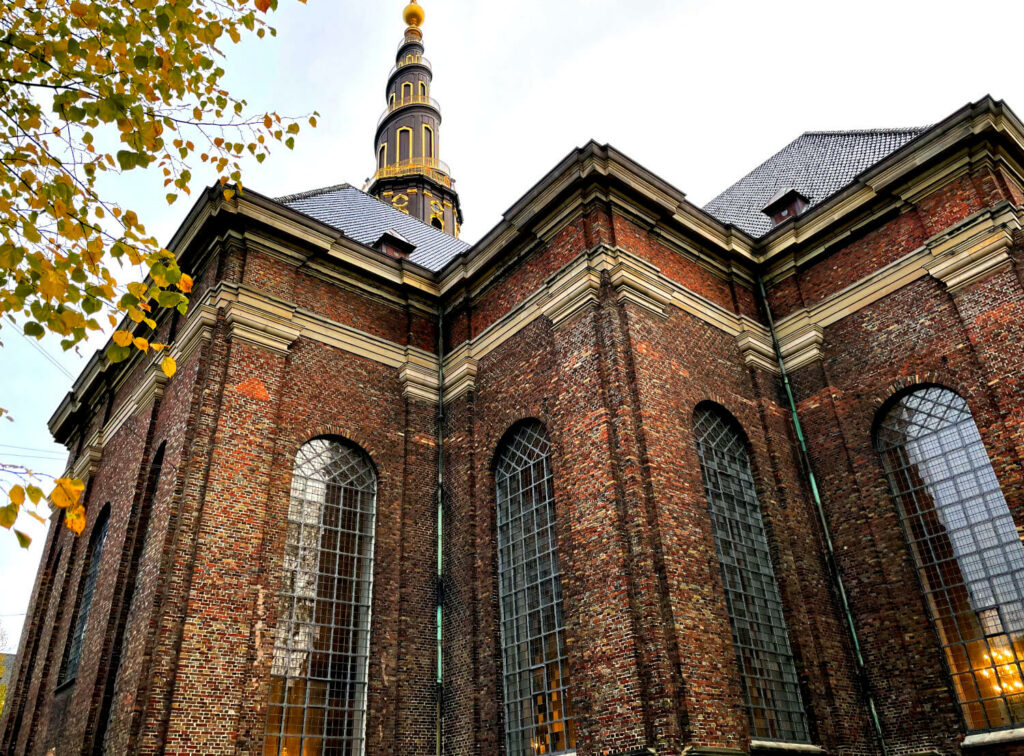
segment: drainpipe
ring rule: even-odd
[[[868,704],[870,716],[883,756],[888,752],[860,641],[854,621],[850,604],[836,556],[828,522],[824,510],[822,499],[811,464],[806,438],[803,432],[791,384],[789,379],[762,276],[758,274],[760,297],[768,323],[771,338],[797,439],[801,462],[817,513],[825,542],[827,566],[843,610],[849,635],[853,646],[858,677]]]
[[[443,394],[444,388],[444,373],[443,369],[444,349],[444,314],[443,303],[439,301],[437,322],[438,334],[437,341],[438,363],[437,379],[438,387],[437,444],[436,518],[437,524],[437,560],[436,655],[437,659],[436,680],[436,756],[442,756],[442,725],[443,673],[442,650],[443,588],[443,525],[444,503],[443,487],[444,483],[444,440],[445,410]]]

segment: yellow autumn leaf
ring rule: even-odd
[[[85,509],[82,505],[77,505],[67,511],[65,518],[65,526],[77,535],[81,535],[84,530],[86,522],[86,514]]]
[[[9,491],[9,499],[15,506],[19,507],[25,503],[26,493],[24,488],[20,485],[16,485]]]
[[[63,509],[67,509],[76,505],[84,488],[84,484],[81,480],[65,478],[60,478],[55,481],[55,487],[50,496],[51,502],[58,508]]]
[[[75,0],[71,5],[69,10],[72,15],[78,18],[84,17],[88,12],[88,4]]]
[[[127,331],[120,330],[114,332],[112,338],[115,344],[120,347],[127,347],[133,343],[133,337],[131,333]]]
[[[193,279],[187,274],[183,274],[177,285],[180,290],[185,293],[190,293],[193,287],[194,283]]]
[[[136,337],[133,341],[136,348],[143,352],[147,352],[149,348],[149,344],[147,340],[141,337]]]
[[[177,370],[176,362],[172,357],[168,356],[162,360],[161,365],[162,370],[168,378],[173,377]]]

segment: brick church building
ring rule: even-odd
[[[87,481],[88,528],[78,539],[55,521],[46,543],[0,729],[2,754],[311,754],[429,756],[847,754],[1024,754],[1024,230],[1024,125],[1004,103],[984,98],[929,128],[805,133],[701,209],[677,189],[611,147],[592,143],[569,153],[472,246],[458,240],[462,211],[449,168],[439,160],[441,118],[423,45],[423,10],[412,2],[375,139],[376,174],[364,191],[346,184],[275,199],[250,190],[229,199],[213,188],[193,208],[169,245],[196,280],[187,317],[164,312],[158,340],[171,343],[180,369],[168,380],[146,355],[114,366],[95,356],[50,421],[74,475]]]

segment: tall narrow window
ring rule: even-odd
[[[387,147],[387,143],[380,145],[378,152],[378,170],[382,170],[386,167]]]
[[[970,410],[962,398],[948,389],[927,385],[902,396],[891,406],[879,424],[876,440],[937,634],[946,658],[967,726],[974,731],[1024,725],[1024,548]]]
[[[518,426],[506,439],[499,452],[496,469],[498,548],[498,569],[505,706],[506,752],[509,756],[567,753],[575,748],[575,734],[569,684],[556,530],[550,446],[544,426],[531,420]]]
[[[413,92],[413,86],[411,82],[405,82],[402,87],[402,98],[403,102],[408,102],[412,98]]]
[[[782,606],[745,440],[735,421],[718,407],[703,405],[694,412],[694,428],[704,484],[745,702],[750,721],[752,738],[802,742],[808,741],[808,729]]]
[[[82,648],[88,624],[92,600],[96,586],[104,547],[108,531],[109,513],[109,503],[101,511],[93,527],[89,548],[87,563],[83,567],[83,576],[78,607],[72,626],[72,634],[66,647],[60,677],[61,684],[69,682],[76,677],[81,658]]]
[[[434,133],[432,128],[427,125],[423,125],[423,157],[429,159],[434,158]]]
[[[377,477],[366,454],[350,443],[333,439],[316,439],[301,447],[293,473],[287,528],[282,591],[282,611],[276,629],[264,754],[328,754],[340,756],[361,756],[364,748]]]
[[[110,653],[111,664],[107,674],[95,741],[97,748],[102,749],[113,703],[116,681],[120,665],[129,614],[139,592],[137,580],[148,536],[149,526],[160,481],[166,448],[166,442],[162,442],[158,447],[150,463],[143,495],[138,511],[133,517],[135,528],[135,540],[131,547],[131,563],[124,577],[126,602],[121,608]],[[142,590],[143,595],[147,592]]]
[[[427,86],[424,81],[420,81],[418,87],[420,97],[426,97],[427,93]]]
[[[413,133],[411,128],[400,128],[397,133],[398,139],[398,160],[401,162],[406,162],[410,160],[412,156],[411,150],[412,138]]]

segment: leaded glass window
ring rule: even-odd
[[[695,436],[740,675],[744,700],[749,715],[752,738],[802,742],[808,741],[808,730],[779,590],[774,571],[749,457],[744,438],[734,420],[717,407],[701,406],[694,413]]]
[[[531,420],[518,426],[500,448],[496,469],[498,546],[498,571],[503,659],[506,747],[507,756],[571,753],[575,748],[575,732],[569,682],[555,516],[550,444],[544,426]]]
[[[300,448],[294,467],[288,516],[281,598],[282,606],[274,641],[265,754],[359,756],[364,750],[377,477],[367,456],[355,446],[335,439],[316,439]]]
[[[109,504],[101,512],[94,526],[90,544],[88,561],[85,567],[85,577],[82,586],[78,609],[73,626],[74,630],[66,649],[60,679],[62,684],[75,679],[80,662],[83,644],[88,624],[92,601],[96,586],[109,523]]]
[[[936,385],[916,389],[896,400],[880,422],[876,440],[933,621],[947,661],[967,726],[974,731],[1024,725],[1024,548],[978,430],[966,402],[954,392]]]

